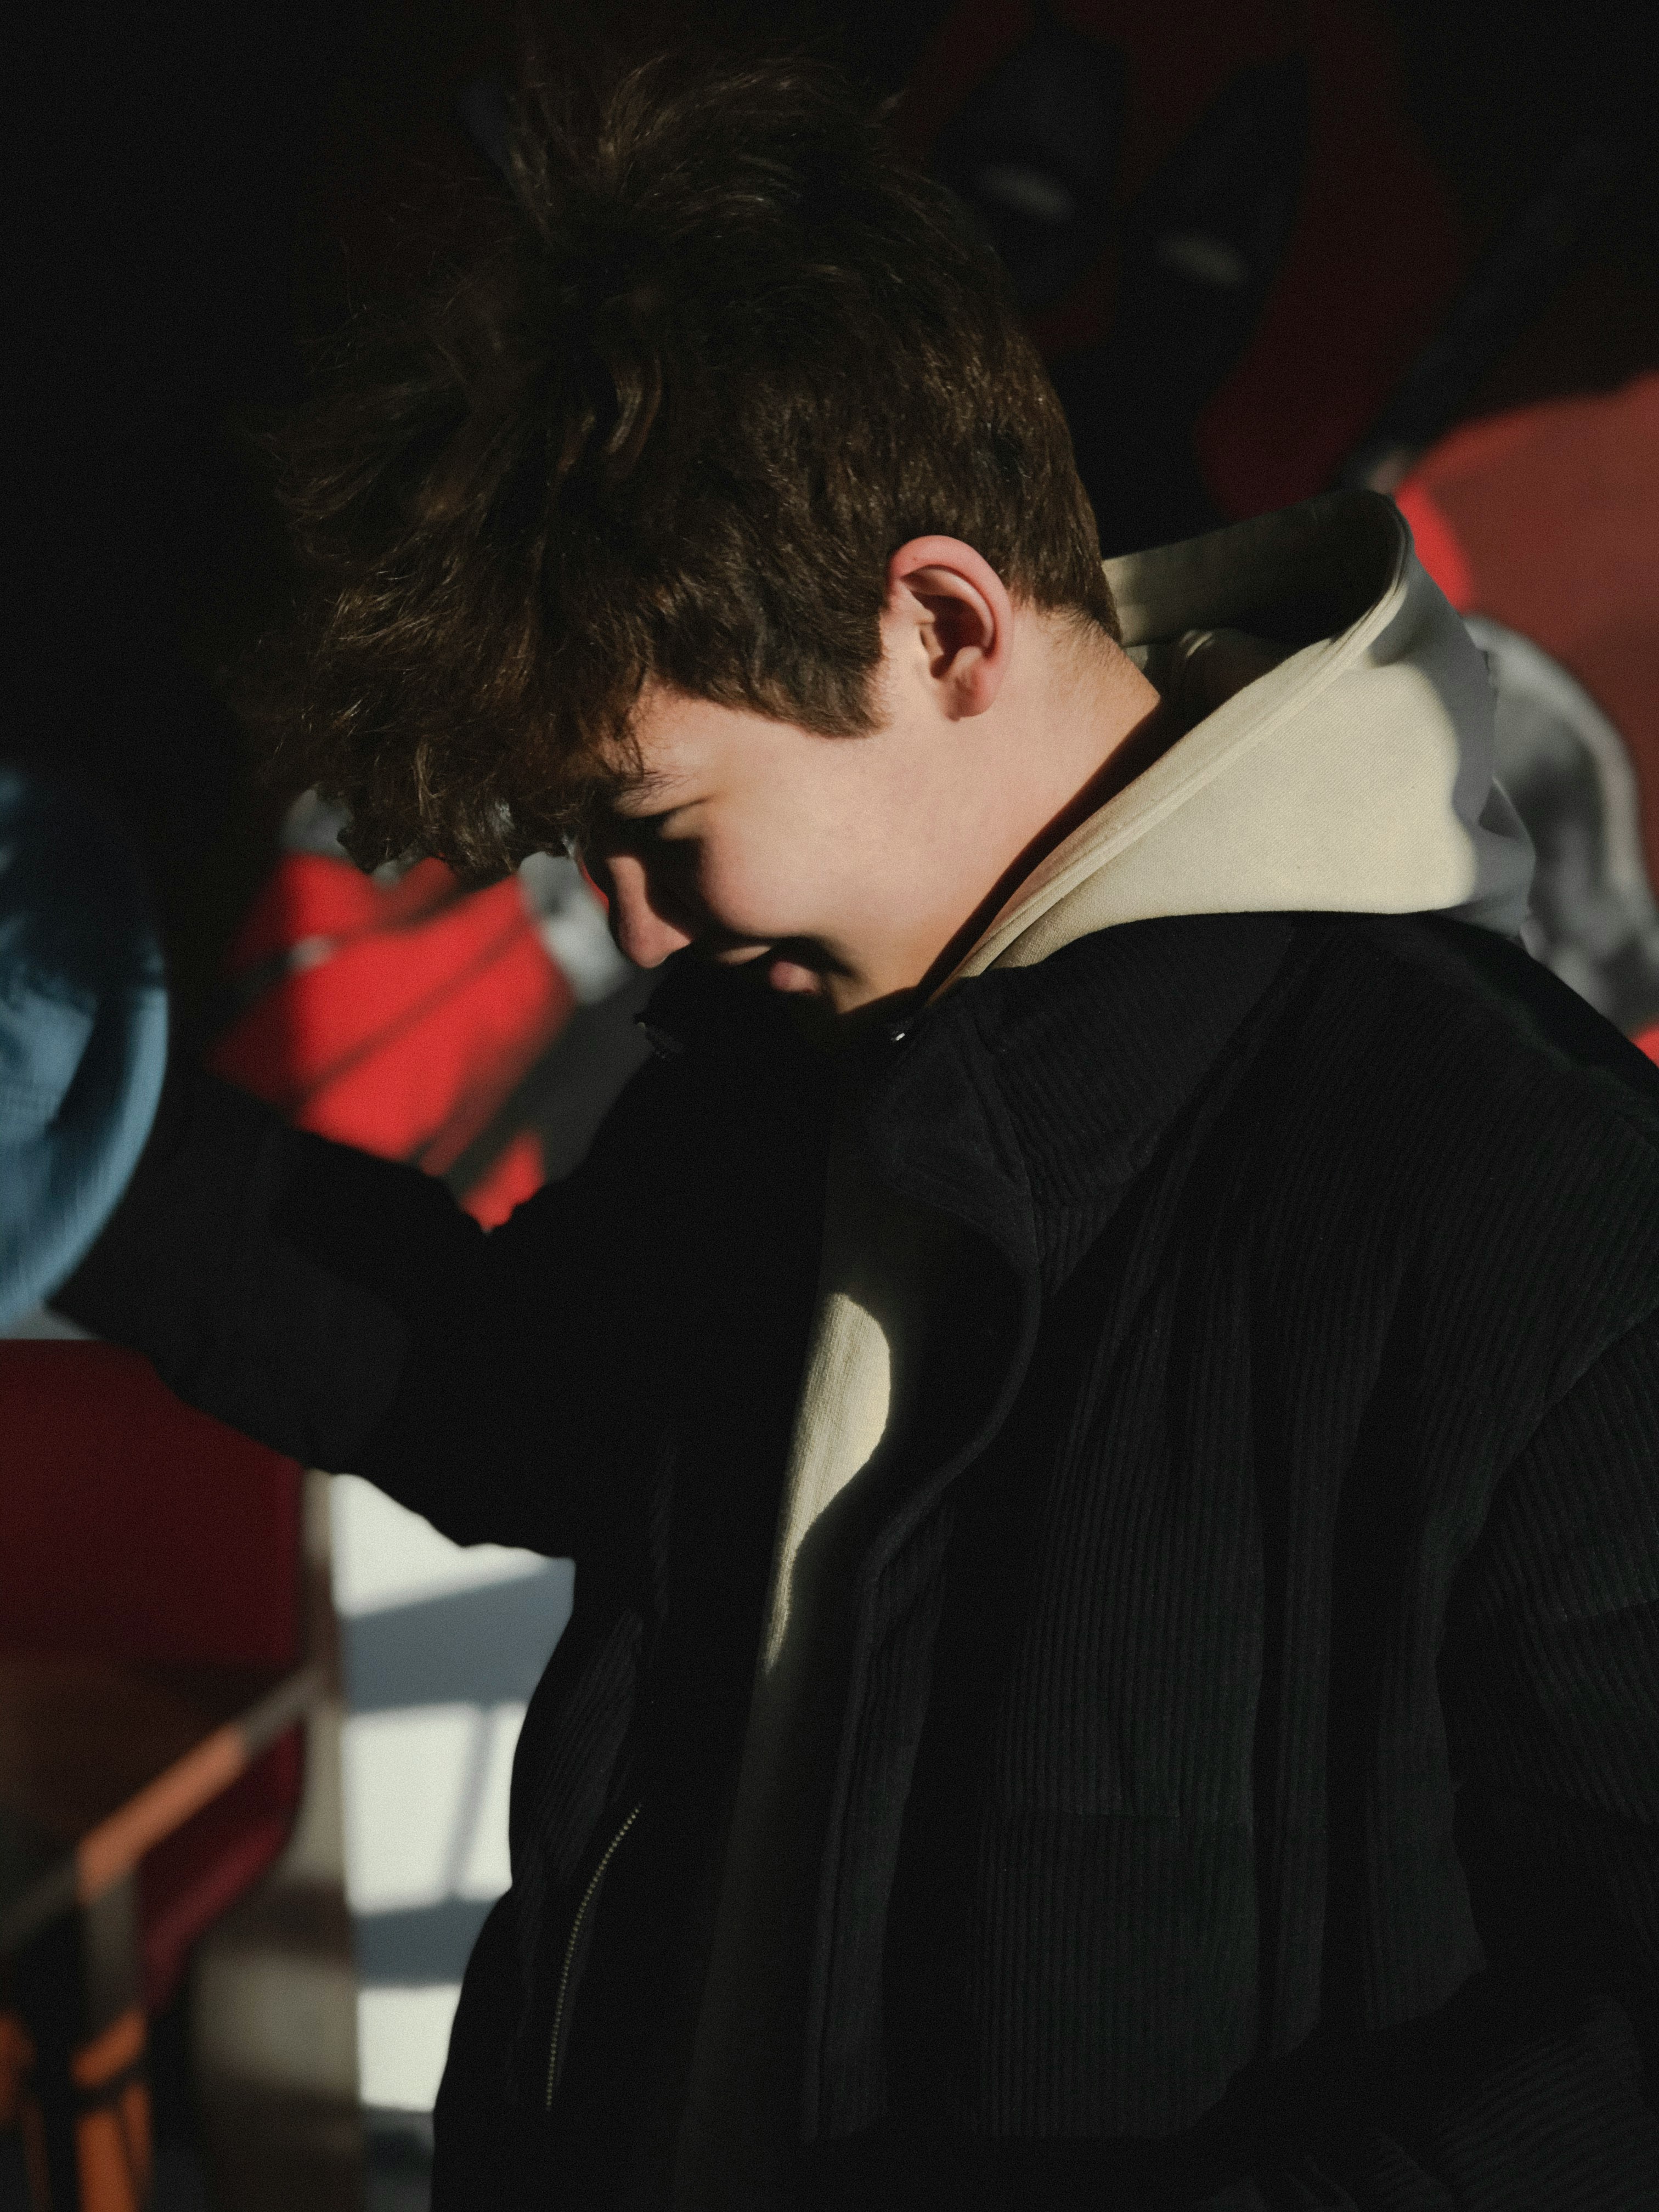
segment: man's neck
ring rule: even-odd
[[[1081,633],[1064,617],[1024,611],[1019,665],[998,705],[1004,711],[1000,746],[1009,789],[1008,820],[1032,825],[1030,834],[933,963],[919,990],[925,999],[955,969],[1024,881],[1061,842],[1166,750],[1180,731],[1155,688],[1121,650],[1097,633]]]

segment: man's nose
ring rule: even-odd
[[[692,942],[693,933],[666,910],[667,902],[639,857],[617,853],[590,863],[599,887],[608,899],[610,927],[616,943],[628,959],[641,968],[653,969]]]

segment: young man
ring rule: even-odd
[[[1384,501],[1346,495],[1103,568],[1060,416],[986,250],[830,75],[787,65],[629,76],[583,121],[547,94],[520,139],[517,228],[444,307],[428,346],[340,404],[295,462],[293,507],[323,575],[287,742],[349,806],[364,861],[418,846],[484,867],[574,834],[630,956],[665,973],[648,1018],[659,1056],[618,1103],[583,1168],[486,1237],[421,1176],[286,1130],[250,1101],[180,1076],[128,1200],[63,1303],[142,1348],[182,1394],[307,1461],[368,1474],[451,1534],[575,1557],[575,1613],[528,1713],[514,1778],[513,1878],[471,1960],[437,2114],[437,2206],[1068,2206],[1630,2207],[1659,2202],[1651,2074],[1659,1977],[1659,1084],[1642,1058],[1518,949],[1529,855],[1492,775],[1486,670]]]

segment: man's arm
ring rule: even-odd
[[[1449,2181],[1457,2188],[1466,2163],[1486,2157],[1533,2182],[1563,2160],[1553,2205],[1659,2205],[1659,1317],[1650,1317],[1609,1350],[1560,1401],[1498,1486],[1486,1527],[1461,1577],[1440,1668],[1453,1757],[1460,1779],[1458,1844],[1493,1973],[1534,2020],[1511,2019],[1515,2053],[1437,2124]],[[1506,2106],[1518,2098],[1528,2113],[1524,2130]]]
[[[1320,2043],[1285,2067],[1281,2100],[1267,2112],[1250,2178],[1194,2198],[1194,2212],[1261,2212],[1286,2203],[1432,2212],[1485,2204],[1534,2212],[1659,2212],[1659,1317],[1624,1337],[1565,1395],[1498,1484],[1486,1527],[1459,1579],[1439,1670],[1458,1790],[1456,1840],[1488,1966],[1435,2014],[1352,2043]]]
[[[171,1075],[149,1144],[121,1206],[55,1303],[84,1327],[146,1353],[167,1384],[191,1403],[305,1463],[366,1474],[454,1536],[574,1549],[581,1486],[554,1482],[555,1464],[587,1463],[623,1383],[615,1370],[624,1356],[606,1283],[628,1267],[629,1237],[640,1224],[625,1137],[611,1132],[588,1164],[488,1237],[433,1177],[288,1127],[271,1109],[198,1071]]]
[[[1283,2136],[1256,2162],[1261,2204],[1278,2203],[1286,2186],[1334,2191],[1296,2201],[1437,2208],[1492,2203],[1553,2212],[1659,2212],[1659,1320],[1648,1320],[1620,1341],[1565,1395],[1498,1483],[1486,1527],[1457,1583],[1439,1670],[1458,1792],[1456,1840],[1488,1966],[1435,2015],[1324,2053],[1292,2094]],[[1246,2184],[1213,2199],[1213,2212],[1246,2212],[1259,2202]]]

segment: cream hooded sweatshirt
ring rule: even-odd
[[[1142,918],[1233,911],[1447,912],[1514,936],[1524,915],[1533,861],[1529,840],[1493,774],[1493,701],[1483,656],[1416,557],[1399,511],[1376,494],[1352,491],[1106,565],[1127,649],[1157,685],[1201,707],[1194,725],[1148,769],[1072,833],[1024,882],[942,988],[994,968],[1032,966],[1085,934]],[[871,1185],[847,1152],[831,1161],[819,1292],[783,1492],[769,1597],[676,2169],[676,2212],[723,2212],[765,2197],[799,2130],[805,1947],[816,1901],[821,1838],[814,1826],[843,1705],[837,1674],[848,1571],[906,1425],[905,1386],[935,1281],[951,1261],[950,1225]]]

